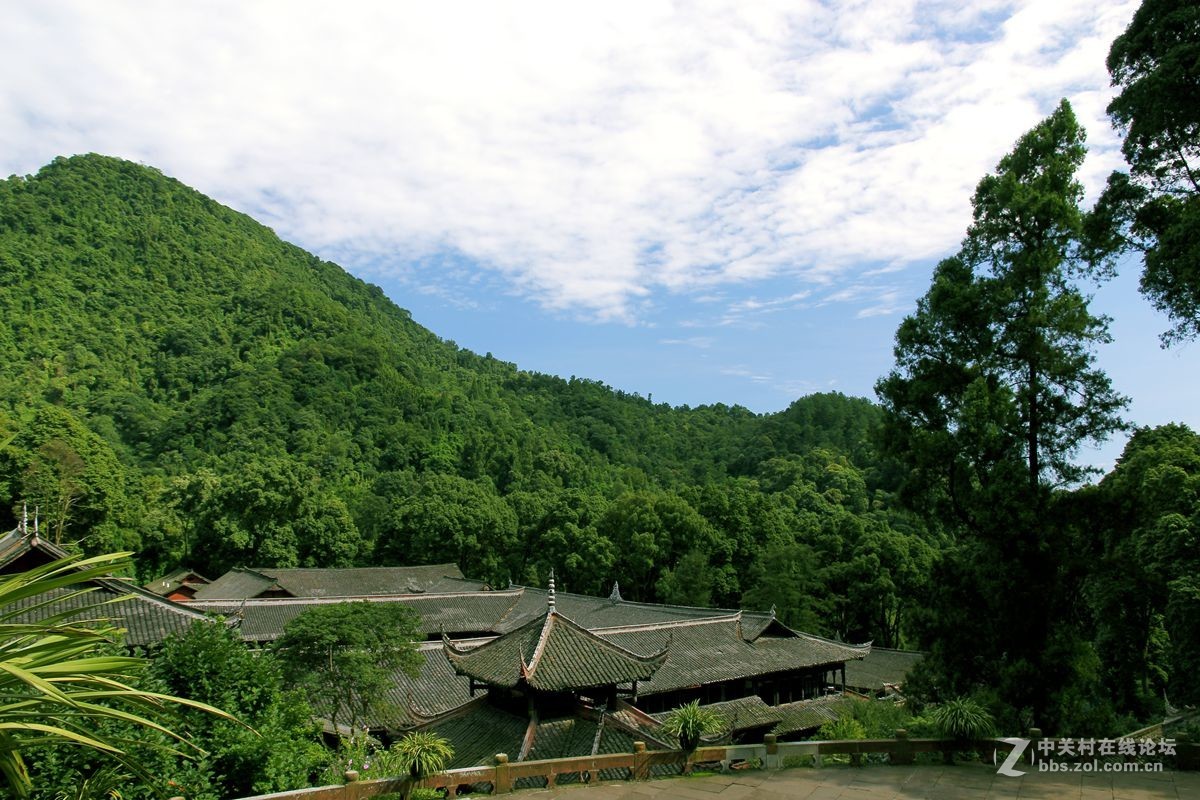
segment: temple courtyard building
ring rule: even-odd
[[[295,617],[316,605],[345,602],[400,603],[415,612],[424,640],[415,644],[423,660],[417,677],[396,673],[385,713],[367,723],[372,732],[388,740],[411,730],[432,730],[452,742],[455,767],[484,763],[500,752],[514,761],[630,751],[637,740],[656,750],[679,747],[662,723],[672,709],[694,700],[720,713],[727,727],[718,737],[728,742],[759,741],[769,732],[781,739],[804,739],[838,715],[848,696],[868,697],[896,692],[920,654],[845,643],[789,629],[770,612],[692,607],[627,601],[616,584],[607,598],[556,591],[552,576],[546,588],[514,585],[499,589],[464,576],[454,563],[421,566],[338,569],[237,568],[211,581],[184,569],[141,588],[116,579],[101,581],[99,600],[127,593],[130,598],[112,609],[124,619],[128,644],[146,648],[200,620],[234,626],[249,647],[269,646]],[[0,573],[12,573],[63,555],[61,550],[20,528],[0,538]]]

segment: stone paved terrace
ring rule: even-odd
[[[1200,800],[1200,773],[1167,771],[1160,773],[1089,773],[1067,774],[1029,773],[1020,778],[997,775],[995,767],[978,764],[959,764],[951,766],[940,765],[843,767],[770,771],[749,771],[700,777],[667,779],[644,782],[621,782],[518,792],[513,796],[522,800],[777,800],[998,800],[1033,798],[1044,800]]]

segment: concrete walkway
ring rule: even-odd
[[[729,800],[953,800],[1037,798],[1047,800],[1200,800],[1200,772],[1128,773],[1089,773],[1067,774],[1029,773],[1020,778],[997,775],[995,767],[978,764],[960,764],[952,766],[922,765],[907,767],[878,766],[741,772],[703,777],[666,779],[643,782],[621,782],[517,792],[516,798],[537,800]]]

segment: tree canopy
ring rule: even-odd
[[[1112,119],[1125,136],[1122,148],[1131,174],[1113,173],[1101,203],[1109,224],[1096,228],[1105,236],[1114,224],[1124,229],[1124,243],[1141,250],[1145,259],[1141,287],[1157,308],[1167,313],[1175,326],[1163,336],[1166,343],[1200,336],[1200,8],[1188,0],[1144,0],[1124,33],[1113,42],[1106,63],[1118,93],[1107,108]]]
[[[283,666],[285,677],[292,686],[302,688],[334,726],[347,725],[353,732],[394,712],[395,706],[388,693],[395,687],[395,675],[401,672],[415,678],[422,660],[413,643],[422,639],[415,613],[408,607],[392,603],[346,602],[312,607],[286,624],[283,635],[275,642],[275,650]]]

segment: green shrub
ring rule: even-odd
[[[433,733],[427,732],[410,732],[392,746],[391,753],[395,759],[396,766],[403,772],[418,780],[443,771],[453,757],[453,748],[447,740]]]
[[[720,714],[706,707],[700,706],[698,700],[678,707],[663,722],[663,729],[679,738],[681,747],[686,753],[696,749],[702,735],[720,732],[726,728],[727,722]]]
[[[971,698],[956,698],[933,707],[929,712],[929,717],[938,733],[945,738],[951,738],[961,741],[967,741],[992,736],[995,730],[994,720],[990,712],[979,703]]]
[[[855,740],[867,738],[867,733],[863,724],[849,715],[843,715],[837,719],[824,723],[817,732],[817,739],[822,740]]]
[[[843,705],[844,713],[861,723],[866,733],[866,738],[892,738],[897,729],[909,729],[914,716],[907,707],[888,700],[867,700],[861,701],[849,700]]]
[[[381,743],[373,737],[362,735],[342,738],[320,780],[325,784],[341,784],[347,771],[357,772],[360,780],[395,777],[403,774],[404,770],[400,767],[394,754],[382,747]]]

